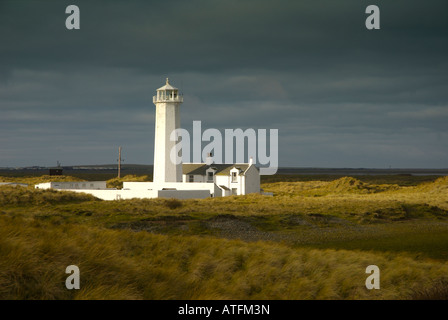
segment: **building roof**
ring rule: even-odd
[[[170,79],[166,78],[166,84],[163,86],[157,89],[157,91],[164,90],[178,90],[178,89],[174,87],[169,84],[169,80]]]
[[[251,166],[247,163],[239,164],[214,164],[208,165],[204,163],[186,163],[182,165],[183,174],[187,175],[200,175],[205,176],[208,169],[211,168],[215,169],[215,175],[230,175],[230,171],[234,168],[240,169],[240,175],[244,175],[245,171]]]

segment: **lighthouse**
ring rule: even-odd
[[[221,164],[212,162],[211,153],[204,163],[182,163],[181,149],[178,149],[179,145],[178,137],[172,134],[177,134],[176,129],[180,129],[180,106],[183,102],[183,98],[179,93],[178,89],[172,86],[167,77],[165,85],[156,90],[156,95],[152,97],[156,108],[155,125],[154,169],[153,182],[123,182],[123,189],[107,188],[105,181],[90,183],[90,188],[83,182],[52,182],[37,184],[34,188],[45,189],[51,188],[62,190],[87,193],[104,200],[144,199],[159,198],[194,199],[200,199],[212,197],[223,197],[233,195],[242,195],[250,193],[260,193],[260,176],[259,169],[250,161],[246,163]],[[171,154],[173,150],[178,152],[177,156],[171,162]],[[82,185],[82,189],[77,187]]]
[[[170,156],[170,151],[176,146],[176,141],[170,141],[170,135],[174,130],[180,128],[180,120],[179,107],[183,101],[183,97],[179,95],[178,89],[172,86],[166,78],[166,84],[158,89],[156,96],[153,96],[153,102],[156,106],[155,129],[154,163],[153,174],[153,182],[156,184],[162,184],[168,182],[182,182],[182,163],[177,164],[172,162]]]

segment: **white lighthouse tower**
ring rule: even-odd
[[[160,184],[167,182],[182,182],[182,163],[176,164],[171,161],[170,156],[171,149],[176,146],[176,141],[170,141],[170,136],[173,130],[180,128],[180,120],[179,109],[180,105],[183,101],[183,97],[178,94],[178,89],[170,85],[167,77],[165,85],[157,90],[157,95],[153,97],[153,102],[156,107],[155,134],[154,164],[153,173],[153,183]]]

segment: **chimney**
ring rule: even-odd
[[[206,159],[206,165],[210,165],[213,164],[213,160],[212,153],[208,153]]]
[[[253,165],[253,157],[250,157],[249,162],[249,166]]]

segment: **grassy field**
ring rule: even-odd
[[[322,175],[277,175],[262,178],[262,189],[274,193],[274,197],[254,195],[179,201],[172,199],[102,201],[89,195],[11,186],[0,186],[0,298],[5,299],[448,299],[448,177],[399,175],[346,177]],[[73,263],[81,269],[81,290],[65,289],[65,268]],[[381,269],[381,290],[367,290],[365,268],[373,263]],[[0,181],[19,182],[32,184],[53,180],[50,176],[0,177]],[[127,176],[121,179],[109,177],[108,186],[120,187],[122,181],[150,181],[150,176]],[[98,180],[98,175],[63,177],[57,180]]]

